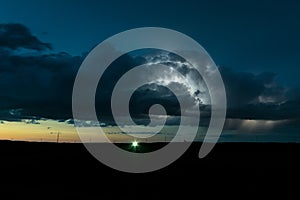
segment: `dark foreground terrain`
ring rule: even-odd
[[[300,193],[300,144],[287,143],[283,144],[277,143],[218,143],[211,153],[203,159],[197,157],[201,143],[193,143],[189,149],[181,158],[165,168],[154,172],[142,174],[132,174],[116,171],[102,164],[89,154],[82,144],[23,142],[0,141],[0,167],[1,179],[0,195],[13,197],[14,196],[22,197],[36,195],[42,199],[47,198],[54,198],[62,196],[71,197],[95,197],[99,199],[110,197],[128,197],[132,199],[147,197],[153,199],[163,199],[169,196],[178,198],[187,196],[183,199],[199,199],[221,197],[225,199],[236,198],[241,199],[250,198],[263,198],[277,197],[285,199],[299,199]],[[163,145],[162,144],[142,144],[145,149],[154,149]]]

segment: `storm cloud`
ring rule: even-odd
[[[35,50],[41,50],[52,49],[51,45],[48,43],[42,42],[35,36],[33,36],[28,28],[21,24],[16,23],[12,24],[0,24],[0,48],[4,48],[14,50],[21,48]]]
[[[267,72],[257,74],[242,72],[236,72],[231,69],[219,67],[221,72],[225,86],[227,95],[228,105],[227,118],[253,119],[272,120],[295,119],[300,118],[300,100],[299,96],[295,95],[295,88],[289,88],[280,84],[276,79],[277,75],[273,73]]]
[[[0,109],[4,110],[8,109],[11,110],[20,109],[21,114],[12,116],[10,117],[27,116],[37,116],[51,118],[71,117],[71,98],[73,82],[78,68],[82,60],[82,57],[74,57],[64,53],[55,53],[53,54],[29,56],[5,54],[0,55],[0,80],[1,100]]]
[[[64,52],[53,52],[50,44],[41,41],[31,33],[28,28],[20,24],[0,24],[0,121],[24,121],[28,123],[36,123],[36,120],[41,118],[54,119],[71,123],[72,113],[71,109],[73,84],[78,70],[85,56],[73,56]],[[131,99],[130,110],[133,117],[140,123],[144,123],[150,106],[157,103],[164,105],[169,116],[173,116],[168,123],[178,122],[177,117],[181,115],[178,103],[174,94],[162,85],[176,84],[176,88],[182,90],[182,97],[194,104],[199,105],[202,115],[207,118],[210,116],[209,94],[201,77],[185,60],[168,52],[147,50],[142,53],[130,53],[122,56],[111,64],[104,74],[99,83],[96,98],[97,113],[101,115],[100,120],[113,123],[111,118],[110,101],[112,91],[116,83],[122,75],[134,67],[146,63],[161,63],[179,71],[185,77],[189,79],[190,85],[184,85],[181,81],[162,80],[143,86],[136,91]],[[300,118],[300,97],[297,88],[290,88],[277,81],[277,74],[270,72],[265,72],[256,74],[248,72],[240,72],[231,68],[219,67],[226,89],[228,103],[227,118],[235,119],[266,120],[296,120]],[[27,49],[35,51],[34,53],[20,53],[18,49]],[[149,74],[141,74],[141,78]]]
[[[20,24],[0,24],[0,104],[0,118],[4,120],[17,121],[24,119],[42,118],[42,117],[55,119],[62,118],[71,118],[71,98],[73,82],[77,71],[83,59],[81,56],[72,56],[63,52],[58,53],[46,51],[52,49],[49,43],[42,42],[36,37],[31,34],[28,28]],[[28,49],[33,51],[23,53],[19,49]]]

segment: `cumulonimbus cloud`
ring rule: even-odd
[[[42,51],[51,49],[51,45],[41,41],[30,33],[28,28],[20,24],[0,24],[0,120],[19,121],[26,119],[36,119],[43,118],[67,120],[72,118],[71,102],[72,98],[72,90],[75,77],[84,56],[73,56],[66,53],[58,53],[51,51]],[[203,81],[184,60],[170,53],[157,50],[148,50],[124,55],[112,63],[99,82],[101,89],[97,91],[96,97],[97,111],[103,115],[102,120],[110,121],[110,98],[114,85],[125,72],[136,66],[150,62],[165,64],[178,71],[190,80],[190,85],[185,85],[181,82],[171,78],[167,81],[159,80],[143,87],[136,91],[131,101],[131,110],[136,120],[143,124],[143,118],[147,112],[147,107],[154,103],[161,103],[165,105],[169,115],[173,116],[168,123],[172,123],[178,121],[176,116],[180,115],[176,99],[173,94],[160,84],[177,84],[177,88],[183,91],[181,96],[192,104],[198,101],[201,110],[204,117],[209,117],[209,102]],[[273,120],[296,119],[300,118],[300,97],[294,94],[296,89],[285,87],[276,81],[276,74],[265,72],[258,74],[239,72],[229,68],[219,67],[226,89],[228,101],[227,118],[240,119]],[[36,50],[35,54],[22,54],[14,52],[21,48]],[[140,76],[148,76],[147,73]]]

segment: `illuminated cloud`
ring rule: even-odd
[[[277,128],[281,126],[286,126],[290,124],[290,120],[264,120],[236,119],[227,119],[225,125],[225,129],[228,130],[235,130],[239,133],[270,133],[276,131]]]
[[[0,88],[1,92],[0,99],[0,121],[16,121],[35,124],[37,119],[52,119],[69,124],[73,124],[71,106],[73,82],[84,56],[73,56],[63,52],[58,53],[51,51],[51,45],[41,41],[30,33],[29,29],[20,24],[0,24]],[[138,65],[147,64],[149,67],[154,64],[163,64],[169,66],[167,76],[162,76],[160,72],[153,74],[141,74],[139,78],[153,76],[153,82],[138,89],[131,98],[130,109],[133,119],[137,124],[146,125],[149,121],[148,108],[155,103],[159,103],[165,106],[168,116],[167,125],[177,125],[180,120],[179,106],[178,101],[172,92],[165,87],[172,85],[176,87],[180,96],[191,106],[185,112],[192,112],[199,104],[201,112],[201,120],[200,125],[204,126],[209,123],[210,111],[210,101],[206,86],[201,77],[193,68],[193,63],[188,63],[177,55],[164,51],[148,49],[130,53],[122,56],[111,64],[100,81],[96,97],[96,106],[99,119],[104,126],[110,126],[114,124],[110,108],[111,93],[115,84],[123,74]],[[286,87],[279,82],[275,73],[266,72],[260,73],[240,72],[229,68],[219,67],[226,88],[228,104],[227,118],[236,122],[235,128],[246,131],[268,128],[269,129],[284,125],[299,126],[295,123],[291,125],[291,121],[300,119],[300,89]],[[27,49],[37,51],[33,54],[22,54],[20,49]],[[86,122],[82,122],[82,126],[94,126],[95,124],[87,119]],[[206,73],[215,73],[207,65]],[[175,70],[181,73],[185,78],[176,75]],[[226,124],[226,128],[233,127],[231,122]],[[278,123],[286,120],[290,123]]]

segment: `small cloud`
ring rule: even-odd
[[[76,120],[76,126],[79,127],[100,127],[98,126],[102,127],[106,127],[109,125],[106,123],[97,121],[85,120]],[[74,119],[70,119],[66,121],[67,124],[71,124],[74,125],[75,123]]]
[[[100,122],[100,126],[102,127],[106,127],[107,126],[106,123],[102,122]]]
[[[11,109],[10,111],[9,109],[9,114],[13,116],[21,116],[22,109]]]
[[[74,119],[69,119],[65,121],[67,124],[72,124],[73,126],[74,122]]]
[[[27,124],[40,124],[40,122],[39,122],[34,119],[29,119],[31,120],[23,120],[23,122],[25,122]]]

